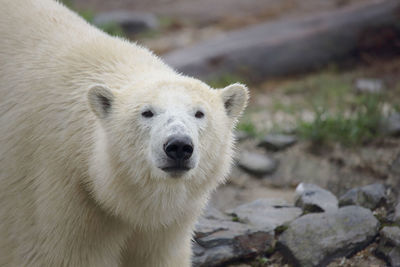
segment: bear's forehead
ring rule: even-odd
[[[215,97],[215,94],[212,89],[206,86],[201,85],[197,84],[183,83],[168,83],[156,85],[142,92],[142,96],[149,102],[160,105],[176,104],[177,105],[195,105],[212,102]]]
[[[179,88],[175,88],[177,89],[160,90],[154,97],[158,104],[174,104],[193,105],[202,103],[208,101],[206,100],[210,98],[210,95],[199,90],[183,90]]]
[[[218,93],[207,85],[195,79],[181,78],[176,79],[151,80],[134,84],[126,87],[121,93],[122,102],[127,104],[128,107],[136,106],[140,110],[146,107],[160,108],[166,110],[171,108],[188,110],[189,109],[203,108],[206,110],[215,110],[223,106]]]

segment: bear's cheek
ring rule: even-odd
[[[204,134],[200,134],[199,140],[201,143],[201,151],[200,155],[201,157],[201,161],[206,161],[208,166],[216,167],[221,160],[221,159],[225,154],[227,150],[232,147],[232,138],[231,129],[222,123],[219,127],[210,127]]]

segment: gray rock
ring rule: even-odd
[[[144,13],[128,11],[113,11],[109,12],[97,14],[94,18],[93,22],[95,25],[102,26],[111,24],[115,24],[119,25],[123,28],[125,32],[130,33],[136,33],[147,30],[153,30],[157,28],[159,24],[157,19],[155,15],[148,13]]]
[[[311,212],[330,212],[338,210],[338,201],[336,197],[330,192],[314,184],[309,184],[301,183],[296,187],[295,206],[302,208],[304,212],[308,213]]]
[[[356,92],[361,93],[367,93],[378,94],[383,92],[384,86],[383,81],[378,79],[357,79],[355,83],[355,88]]]
[[[246,258],[253,257],[264,253],[274,248],[274,238],[273,233],[261,229],[257,229],[241,223],[229,221],[212,220],[203,218],[198,223],[196,227],[195,238],[195,242],[193,246],[193,266],[218,266],[225,263]]]
[[[230,220],[231,218],[227,216],[220,211],[215,208],[209,204],[205,209],[203,213],[203,214],[202,218],[216,220],[222,220],[220,221],[226,220]]]
[[[197,223],[195,227],[195,236],[198,241],[202,246],[206,247],[213,247],[217,244],[224,244],[224,242],[230,242],[229,240],[235,237],[236,235],[244,233],[250,230],[250,227],[244,224],[232,221],[225,221],[209,219],[201,218]],[[217,235],[211,235],[218,232],[220,233]]]
[[[376,183],[369,185],[365,186],[356,188],[350,190],[340,197],[339,202],[339,206],[358,205],[372,210],[383,204],[387,202],[386,187],[382,184]]]
[[[397,137],[400,136],[400,113],[394,113],[390,115],[385,119],[383,119],[383,120],[380,127],[380,132],[385,135],[389,136],[393,136]]]
[[[258,146],[259,146],[271,151],[278,151],[283,150],[293,145],[297,142],[297,138],[296,137],[292,135],[276,134],[270,134],[266,136],[259,142]]]
[[[201,246],[195,241],[193,244],[193,254],[192,263],[193,267],[198,267],[213,266],[227,262],[235,258],[233,246],[222,246],[207,250]]]
[[[221,221],[223,220],[207,219],[202,217],[197,222],[195,227],[195,231],[196,237],[201,238],[199,237],[207,236],[213,233],[220,231],[226,231],[230,229],[233,231],[246,231],[250,228],[249,227],[243,224],[239,224],[231,220]]]
[[[275,159],[266,155],[258,153],[245,151],[241,153],[238,162],[238,166],[244,170],[252,174],[257,176],[261,176],[275,172],[278,166],[278,161]]]
[[[278,248],[287,258],[292,260],[295,265],[302,266],[324,266],[335,258],[340,257],[349,256],[365,246],[374,239],[378,231],[379,223],[370,210],[356,206],[349,206],[340,209],[336,212],[308,214],[301,217],[290,223],[287,230],[282,233],[278,240]]]
[[[379,245],[377,249],[377,254],[381,256],[392,266],[396,266],[396,267],[400,266],[400,228],[398,227],[384,227],[380,232],[380,240]]]
[[[240,222],[246,223],[254,227],[258,227],[267,231],[273,231],[278,227],[286,224],[292,221],[301,215],[302,212],[301,209],[294,207],[283,200],[273,199],[259,199],[249,203],[248,203],[227,211],[228,214],[232,215],[237,217]]]

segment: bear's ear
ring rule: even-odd
[[[110,113],[113,103],[114,99],[114,95],[108,87],[101,85],[95,85],[89,89],[88,94],[88,99],[89,105],[92,111],[94,112],[96,116],[100,118],[104,118]]]
[[[226,87],[221,90],[221,97],[228,116],[232,118],[233,119],[237,118],[243,111],[247,104],[247,103],[249,96],[247,87],[244,85],[239,83],[235,83]]]

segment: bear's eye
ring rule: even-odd
[[[204,113],[202,111],[198,111],[195,113],[195,117],[200,119],[201,118],[205,117],[204,116]]]
[[[151,110],[147,110],[143,112],[142,111],[141,115],[146,118],[150,118],[153,117],[154,114],[153,113]]]

